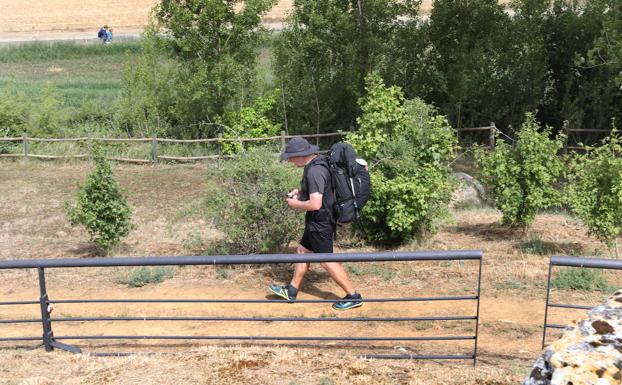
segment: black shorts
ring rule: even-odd
[[[316,253],[333,253],[333,231],[321,231],[323,232],[309,231],[306,227],[302,237],[300,241],[301,246]]]

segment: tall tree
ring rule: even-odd
[[[395,53],[388,41],[408,22],[416,18],[418,1],[374,0],[296,0],[291,14],[286,23],[286,27],[277,40],[275,50],[275,66],[279,84],[283,88],[286,99],[288,117],[291,126],[302,132],[342,129],[354,126],[358,114],[357,99],[363,95],[365,75],[372,70],[385,66]]]
[[[257,80],[256,71],[257,49],[265,37],[265,30],[261,24],[261,18],[274,4],[276,0],[162,0],[156,8],[155,14],[160,30],[166,37],[164,41],[173,57],[178,61],[178,69],[176,79],[176,103],[168,108],[175,123],[184,126],[199,122],[212,121],[227,110],[235,110],[249,103],[255,95]],[[202,134],[195,130],[185,135],[195,136]]]

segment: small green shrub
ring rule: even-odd
[[[408,241],[418,234],[435,231],[442,220],[448,216],[447,208],[454,185],[451,179],[451,170],[448,165],[456,145],[456,137],[444,117],[436,115],[434,109],[420,100],[405,100],[400,89],[395,87],[386,88],[378,75],[372,74],[367,79],[367,96],[359,102],[363,113],[359,120],[360,130],[347,136],[348,141],[352,143],[359,155],[364,156],[371,165],[372,194],[363,212],[363,217],[356,227],[367,241],[384,244],[400,244]]]
[[[222,137],[226,139],[253,138],[275,136],[279,135],[281,127],[281,123],[276,123],[271,120],[270,115],[275,106],[280,90],[276,89],[264,97],[257,98],[252,107],[244,107],[236,112],[230,112],[226,114],[224,119],[226,127]],[[233,141],[222,142],[223,153],[228,154],[234,154],[242,152],[245,149],[239,141]],[[258,144],[250,142],[244,145],[248,148]]]
[[[172,278],[175,273],[174,268],[169,266],[161,266],[153,267],[141,266],[131,270],[127,275],[123,275],[117,278],[117,283],[126,285],[129,287],[142,287],[148,284],[159,283],[163,282],[166,279]]]
[[[301,172],[292,165],[280,162],[274,153],[263,147],[252,149],[220,165],[208,169],[207,178],[207,211],[209,219],[224,233],[224,239],[211,248],[211,253],[226,254],[232,253],[241,254],[267,253],[280,251],[302,233],[303,214],[288,208],[282,194],[291,190],[299,185]]]
[[[24,94],[16,91],[14,85],[11,85],[0,88],[0,136],[16,137],[21,135],[27,130],[28,122],[28,116],[29,104]]]
[[[587,291],[593,291],[597,290],[603,292],[607,292],[613,290],[600,271],[587,268],[565,268],[551,281],[551,285],[555,288],[560,289],[567,289]]]
[[[492,199],[496,207],[503,212],[502,224],[514,227],[528,228],[535,218],[538,211],[554,206],[561,202],[561,195],[556,185],[562,175],[563,163],[557,154],[563,145],[563,136],[559,135],[556,139],[550,139],[551,133],[550,127],[541,130],[533,115],[527,114],[526,119],[517,136],[517,142],[515,147],[503,141],[499,141],[494,151],[488,151],[481,148],[476,151],[476,162],[482,171],[482,180],[488,187],[488,194]]]
[[[578,155],[573,164],[573,170],[568,187],[571,206],[574,212],[587,226],[589,234],[595,236],[611,247],[622,232],[622,140],[615,129],[611,136],[604,139],[601,146],[591,149],[584,155]]]
[[[525,253],[532,254],[545,255],[549,255],[557,251],[552,243],[544,241],[537,237],[533,237],[528,240],[521,242],[519,246],[521,251]]]
[[[85,226],[90,235],[92,241],[106,252],[128,234],[133,227],[131,222],[132,210],[120,190],[109,163],[104,158],[99,149],[95,149],[94,153],[95,169],[88,175],[84,184],[78,186],[77,197],[77,204],[72,207],[66,203],[65,210],[71,224]]]
[[[355,265],[351,264],[347,263],[349,264],[345,264],[345,268],[348,273],[356,276],[360,276],[364,275],[364,273],[363,269]]]
[[[222,267],[218,267],[217,266],[216,271],[217,278],[221,279],[225,279],[229,278],[230,274],[230,271],[227,269]]]
[[[40,99],[32,117],[33,123],[30,135],[44,137],[51,137],[62,136],[63,125],[68,119],[68,114],[60,95],[55,87],[52,83],[46,83],[42,89]]]

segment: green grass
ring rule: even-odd
[[[397,272],[388,267],[380,265],[373,264],[369,266],[364,267],[360,267],[352,264],[346,264],[345,268],[348,273],[357,276],[363,276],[368,274],[376,276],[386,282],[390,282],[397,276]]]
[[[130,271],[129,273],[121,275],[117,278],[117,283],[126,285],[129,287],[142,287],[148,284],[159,283],[174,276],[175,272],[173,267],[167,266],[161,266],[153,267],[141,266]]]
[[[36,42],[0,47],[0,63],[46,62],[53,60],[68,59],[78,59],[86,57],[109,57],[112,55],[124,55],[129,50],[134,53],[139,52],[139,46],[138,41],[133,41],[129,42],[116,42],[113,44],[105,45],[98,42],[90,42],[86,43],[74,42]]]
[[[89,101],[101,104],[113,101],[120,93],[123,68],[127,53],[136,54],[140,51],[140,43],[136,41],[106,45],[95,43],[74,43],[70,42],[32,43],[4,47],[0,47],[0,88],[13,87],[18,91],[24,93],[29,99],[38,100],[41,90],[46,83],[51,83],[57,90],[67,107],[79,107]]]
[[[601,271],[587,268],[565,268],[551,281],[551,285],[555,288],[560,289],[566,289],[586,291],[591,291],[612,292],[615,290],[603,276]]]
[[[520,243],[519,247],[521,251],[528,254],[549,255],[560,251],[556,247],[555,249],[555,245],[550,242],[546,242],[537,237],[533,237],[526,241]]]

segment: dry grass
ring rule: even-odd
[[[455,212],[455,222],[424,242],[403,247],[407,249],[481,249],[485,252],[480,327],[480,365],[474,369],[467,363],[366,361],[355,357],[360,352],[390,352],[428,353],[438,351],[436,347],[419,344],[379,344],[375,346],[309,345],[202,346],[169,343],[77,342],[86,351],[152,351],[158,354],[115,358],[103,358],[18,350],[5,343],[0,355],[0,383],[44,384],[211,383],[226,378],[228,383],[327,384],[357,383],[364,384],[402,383],[423,384],[508,384],[520,381],[539,352],[548,257],[525,247],[525,241],[536,239],[548,250],[566,254],[607,254],[602,245],[586,236],[584,227],[564,214],[547,214],[539,216],[530,234],[524,235],[498,226],[499,212],[486,209]],[[76,185],[89,171],[88,163],[46,163],[34,162],[0,162],[0,258],[90,257],[95,254],[84,231],[67,226],[61,203],[72,199]],[[206,165],[115,166],[115,171],[135,210],[136,228],[114,255],[188,255],[206,246],[219,233],[203,221],[200,213],[205,171]],[[50,299],[99,298],[266,298],[265,284],[289,279],[290,266],[243,267],[220,270],[209,267],[179,267],[172,279],[140,288],[129,288],[117,282],[124,268],[76,269],[53,269],[47,274]],[[367,322],[353,326],[342,322],[280,324],[240,322],[227,324],[151,322],[89,324],[76,322],[54,324],[55,335],[102,333],[137,334],[255,335],[276,333],[284,335],[350,335],[369,336],[458,335],[472,332],[472,327],[463,323],[386,324]],[[351,278],[358,290],[368,297],[389,296],[468,295],[472,290],[477,266],[470,262],[445,262],[351,264]],[[296,305],[164,304],[149,307],[138,304],[77,305],[57,304],[54,315],[63,317],[92,316],[236,316],[336,317],[328,305]],[[347,316],[408,316],[469,314],[475,311],[472,303],[419,303],[406,306],[388,303],[369,303]],[[35,271],[0,271],[0,297],[4,300],[31,300],[39,297]],[[316,265],[302,288],[301,298],[335,298],[341,294],[328,275]],[[557,291],[553,300],[566,303],[597,303],[604,294]],[[1,326],[1,336],[41,335],[38,324]],[[36,306],[3,308],[1,319],[38,317]],[[552,311],[550,322],[566,323],[582,316],[582,312]],[[445,344],[452,352],[468,352],[468,345]],[[622,287],[620,276],[614,273],[606,274],[611,283]],[[346,238],[340,251],[353,251]]]
[[[492,363],[482,363],[476,368],[461,363],[402,361],[378,361],[362,359],[348,351],[321,351],[314,349],[279,347],[239,347],[199,347],[182,354],[159,353],[154,355],[134,355],[127,357],[101,357],[79,356],[62,353],[49,354],[25,351],[16,351],[0,353],[5,362],[24,362],[19,368],[8,370],[6,366],[0,367],[0,384],[185,384],[269,384],[282,385],[307,384],[374,384],[423,384],[497,385],[518,383],[522,377],[520,373],[525,369],[516,365],[512,371],[501,371]]]

